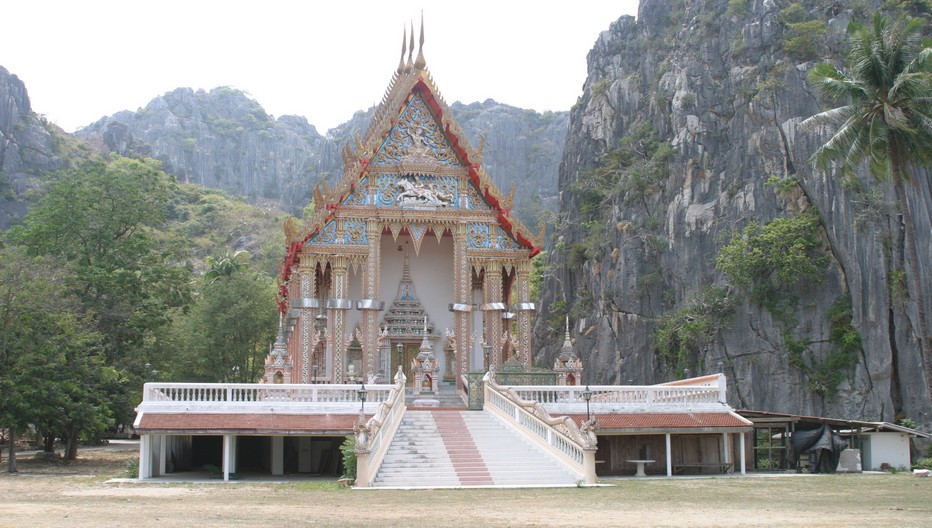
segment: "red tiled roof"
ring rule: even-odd
[[[222,431],[251,432],[339,432],[345,434],[351,433],[354,425],[358,422],[358,415],[328,414],[195,414],[147,413],[142,416],[141,423],[135,430],[142,432],[159,431],[217,432]]]
[[[670,429],[751,428],[751,424],[739,417],[729,413],[617,413],[615,414],[597,414],[595,417],[597,421],[599,431],[618,430]],[[578,423],[585,419],[586,415],[570,415],[573,420]]]

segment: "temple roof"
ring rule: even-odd
[[[455,203],[471,203],[478,201],[495,217],[500,232],[486,233],[487,238],[501,241],[503,236],[514,240],[507,249],[523,249],[533,256],[541,251],[543,237],[533,233],[511,214],[515,189],[508,195],[503,194],[482,167],[482,140],[478,149],[471,145],[440,94],[427,68],[423,52],[424,28],[422,19],[418,52],[416,58],[413,24],[410,36],[404,34],[399,64],[365,134],[361,137],[356,133],[354,145],[347,144],[343,149],[344,175],[331,190],[324,181],[314,192],[315,214],[302,226],[286,224],[287,253],[282,278],[286,280],[302,246],[326,232],[340,208],[348,203],[348,198],[358,189],[385,184],[377,180],[379,174],[396,173],[395,187],[407,186],[407,190],[391,190],[399,205],[418,203],[401,201],[404,195],[434,208],[452,205],[449,181],[434,176],[455,174],[466,177],[472,189]],[[356,199],[367,205],[386,207],[394,203],[371,203],[361,196]]]

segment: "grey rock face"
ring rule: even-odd
[[[35,188],[38,180],[43,174],[62,168],[65,162],[60,153],[62,149],[60,140],[64,133],[32,112],[25,84],[17,77],[0,65],[0,231],[5,230],[25,216],[30,202],[29,191]]]
[[[230,88],[217,88],[209,92],[180,88],[153,100],[137,112],[124,111],[102,119],[78,131],[77,135],[87,141],[102,144],[105,150],[128,156],[148,156],[161,160],[165,168],[181,180],[223,190],[253,200],[259,197],[280,201],[285,208],[298,212],[309,202],[314,187],[323,179],[333,184],[342,174],[341,148],[358,132],[365,133],[373,111],[358,112],[347,122],[329,131],[327,137],[322,136],[303,117],[285,116],[275,119],[265,113],[259,104],[241,92]],[[541,207],[556,209],[557,172],[568,123],[568,112],[537,113],[489,101],[481,103],[451,105],[453,113],[474,144],[478,144],[480,133],[486,136],[485,161],[487,171],[495,176],[497,182],[507,193],[513,181],[517,185],[515,209],[522,219],[535,221]]]
[[[765,0],[749,0],[745,6],[725,0],[642,0],[638,18],[622,17],[600,35],[588,57],[589,74],[581,103],[573,111],[559,179],[561,224],[549,246],[549,266],[542,288],[541,312],[535,323],[536,361],[550,365],[560,349],[563,312],[570,311],[577,352],[585,363],[587,383],[657,383],[684,375],[659,356],[653,337],[661,317],[693,303],[705,286],[720,286],[737,306],[728,323],[688,356],[689,375],[723,371],[729,376],[729,403],[742,408],[887,421],[906,415],[927,428],[932,427],[932,410],[916,336],[915,306],[891,285],[891,277],[904,268],[902,219],[896,211],[893,189],[861,174],[861,185],[853,189],[835,175],[814,171],[806,160],[829,136],[830,130],[802,131],[798,123],[824,108],[806,78],[813,63],[787,51],[785,43],[794,33],[780,18],[785,5]],[[749,298],[748,293],[730,285],[715,266],[715,257],[733,233],[752,222],[762,223],[815,210],[822,218],[821,237],[829,263],[823,282],[797,285],[789,294],[799,299],[794,311],[796,324],[789,328]],[[600,219],[605,241],[595,254],[574,260],[573,249],[593,236],[580,211],[583,196],[572,185],[601,162],[622,138],[646,124],[675,151],[666,179],[640,201],[620,197]],[[807,365],[823,363],[833,350],[829,307],[850,294],[852,323],[862,340],[855,368],[845,370],[835,391],[825,387],[809,370],[794,365],[786,348],[784,331],[804,344]],[[910,208],[917,230],[925,298],[932,296],[932,190],[927,170],[910,187]],[[809,19],[824,20],[827,36],[819,41],[819,56],[840,58],[851,11],[804,0]],[[800,185],[781,188],[765,184],[769,178],[795,178]]]

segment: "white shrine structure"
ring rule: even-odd
[[[286,224],[287,251],[280,280],[280,329],[259,384],[146,383],[134,426],[141,438],[139,479],[169,478],[188,472],[211,472],[224,479],[254,475],[340,475],[346,473],[338,450],[347,435],[354,435],[357,460],[355,486],[445,486],[595,484],[599,475],[744,471],[750,422],[735,414],[725,401],[725,377],[720,374],[654,386],[581,386],[583,363],[573,352],[568,320],[564,345],[554,365],[554,384],[510,386],[502,368],[509,359],[530,370],[532,353],[531,324],[535,309],[530,297],[531,258],[541,251],[542,240],[511,215],[514,191],[503,195],[483,168],[482,145],[471,147],[431,78],[423,56],[423,23],[416,58],[414,32],[403,39],[401,60],[365,134],[343,149],[344,175],[332,189],[323,185],[314,192],[315,214],[304,225]],[[429,446],[414,465],[411,446]]]

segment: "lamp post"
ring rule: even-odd
[[[238,382],[238,377],[240,369],[240,367],[238,366],[233,366],[231,370],[233,374],[233,382]]]
[[[490,344],[486,343],[482,345],[484,346],[483,347],[486,362],[486,366],[487,372],[491,367],[491,362],[490,364],[491,354],[491,350],[492,348]]]
[[[160,371],[153,369],[151,364],[147,362],[144,366],[145,370],[145,382],[155,381]]]
[[[364,405],[366,401],[368,391],[365,387],[363,383],[360,384],[360,389],[356,390],[361,403],[360,413],[363,414],[364,412]]]
[[[319,366],[316,362],[313,367],[314,384],[317,384],[317,381]]]
[[[586,402],[587,407],[587,421],[591,419],[590,406],[590,401],[592,397],[593,393],[590,389],[588,383],[586,387],[582,394],[582,395]]]
[[[403,368],[402,361],[403,363],[403,355],[404,347],[402,343],[399,341],[396,345],[396,349],[398,353],[398,363],[397,363],[399,367]]]

